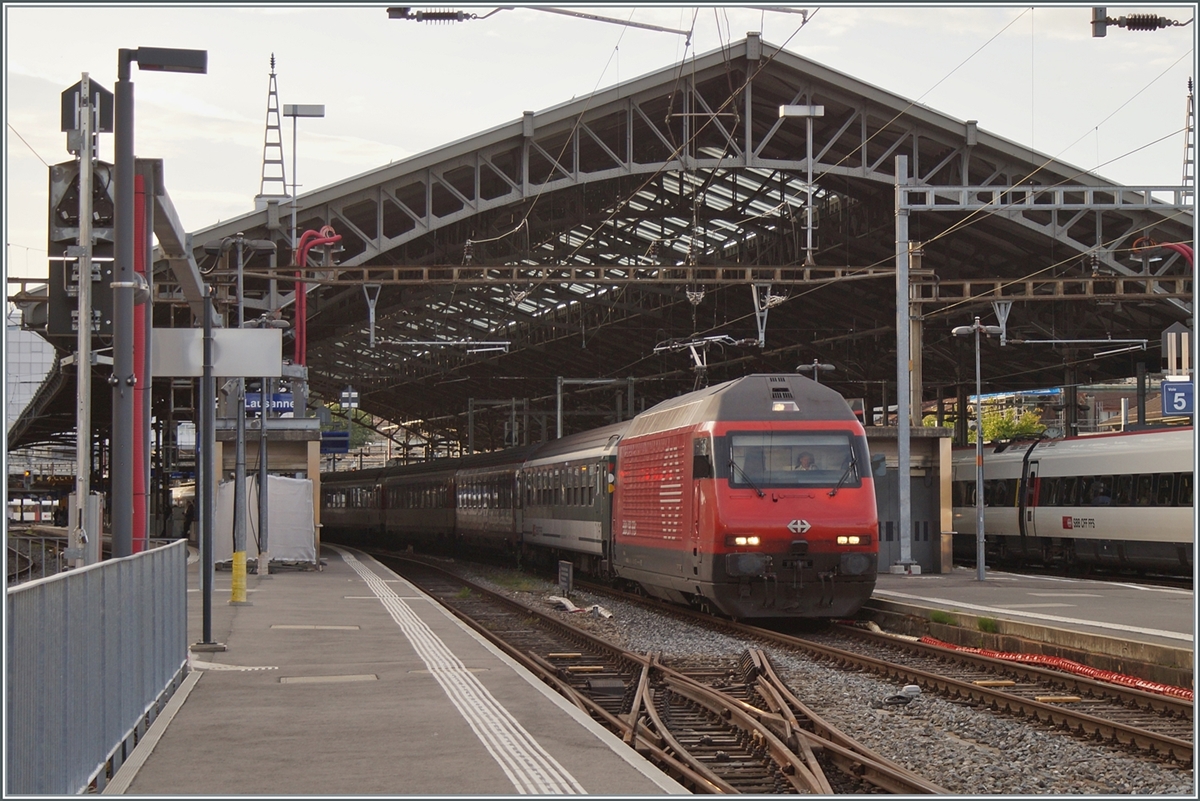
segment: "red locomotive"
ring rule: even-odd
[[[841,395],[809,379],[793,375],[751,375],[665,401],[627,422],[566,437],[540,446],[401,468],[327,474],[323,478],[323,527],[330,539],[371,539],[391,545],[438,540],[519,552],[528,560],[570,560],[580,572],[637,585],[650,595],[724,613],[733,618],[852,616],[870,596],[875,585],[878,549],[876,500],[864,430]],[[443,510],[436,531],[415,531],[412,524],[430,504]],[[419,482],[423,492],[400,491]]]
[[[618,444],[618,478],[613,523],[613,569],[617,575],[635,582],[657,597],[710,606],[734,618],[851,616],[871,595],[875,582],[878,550],[876,501],[864,431],[842,397],[810,379],[788,375],[752,375],[664,402],[636,417]]]

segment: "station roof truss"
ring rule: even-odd
[[[1191,317],[1192,271],[1184,258],[1153,243],[1191,242],[1194,215],[1175,187],[1125,187],[759,40],[753,33],[728,46],[295,198],[300,232],[331,226],[342,238],[336,247],[312,250],[306,270],[309,387],[331,402],[349,384],[360,392],[361,410],[409,427],[430,439],[466,441],[469,398],[527,398],[534,415],[554,412],[557,377],[635,379],[637,409],[690,389],[698,382],[692,354],[666,345],[710,338],[705,379],[715,382],[752,372],[789,372],[816,359],[836,366],[820,378],[848,397],[894,398],[896,374],[896,213],[903,201],[916,251],[911,270],[913,312],[923,322],[922,369],[927,398],[974,380],[972,345],[950,336],[952,326],[992,316],[992,301],[1011,300],[1010,339],[1148,339],[1149,370],[1156,370],[1161,331]],[[296,268],[290,261],[290,204],[288,200],[193,233],[195,258],[228,299],[233,273],[203,253],[203,244],[236,234],[280,242],[279,268],[258,257],[245,270],[246,306],[293,316]],[[1059,385],[1071,364],[1090,382],[1131,375],[1141,354],[1096,358],[1088,347],[990,346],[983,359],[988,391]],[[599,384],[571,387],[567,432],[614,420],[626,390]],[[782,105],[822,105],[822,117],[780,118]],[[903,193],[897,187],[896,156],[906,156],[909,174]],[[499,446],[475,420],[478,447]],[[495,438],[513,411],[497,407]]]

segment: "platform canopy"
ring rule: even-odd
[[[1132,376],[1139,361],[1158,371],[1162,330],[1191,316],[1192,267],[1180,253],[1157,245],[1192,241],[1191,198],[1165,188],[1125,187],[750,36],[741,41],[595,94],[521,116],[509,123],[303,195],[296,200],[299,232],[330,227],[341,241],[307,255],[307,362],[312,392],[332,402],[350,385],[359,393],[361,410],[407,426],[431,439],[464,442],[473,416],[477,449],[500,446],[513,401],[536,416],[556,413],[558,379],[633,379],[637,409],[692,388],[753,372],[790,372],[814,362],[834,365],[820,380],[872,407],[895,402],[897,203],[902,196],[914,249],[910,291],[917,375],[927,401],[974,385],[974,344],[949,333],[977,316],[997,325],[993,301],[1010,301],[1006,346],[988,342],[983,353],[984,392],[1046,387]],[[294,324],[284,348],[290,358],[296,320],[289,200],[194,232],[195,259],[228,298],[233,276],[201,244],[236,234],[279,242],[278,270],[268,270],[260,256],[246,272],[248,316],[276,310]],[[563,387],[566,431],[596,426],[629,413],[627,385],[572,383]],[[1149,349],[1097,356],[1117,347],[1085,344],[1016,344],[1010,340],[1099,340],[1147,339]],[[820,107],[820,116],[781,116],[780,106]],[[906,159],[909,191],[897,192],[897,158]]]

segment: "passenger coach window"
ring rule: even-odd
[[[1154,502],[1154,475],[1150,474],[1145,474],[1136,476],[1134,497],[1133,501],[1135,506],[1151,506]]]
[[[1055,506],[1059,505],[1059,499],[1061,491],[1062,481],[1058,478],[1042,478],[1040,485],[1040,497],[1038,503],[1042,506]]]
[[[1088,505],[1110,505],[1112,501],[1111,479],[1106,476],[1097,476],[1092,480],[1087,492],[1085,503]]]
[[[984,482],[984,506],[1003,507],[1012,506],[1014,487],[1014,481],[1006,479],[992,479]]]
[[[1120,475],[1115,477],[1115,488],[1113,500],[1114,504],[1125,506],[1130,505],[1132,497],[1133,487],[1133,475]]]
[[[1177,505],[1183,507],[1189,507],[1193,506],[1193,473],[1180,473],[1178,479],[1178,496]]]
[[[1061,506],[1075,506],[1077,503],[1080,480],[1078,477],[1068,477],[1063,480],[1063,484],[1061,498]]]
[[[1174,496],[1173,492],[1175,475],[1171,473],[1158,474],[1156,500],[1157,506],[1173,506]]]

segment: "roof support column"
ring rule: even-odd
[[[911,425],[915,427],[923,425],[923,319],[920,306],[917,302],[917,286],[910,280],[907,293],[909,302],[907,309],[910,336],[909,340],[911,385],[910,394]],[[910,272],[921,269],[923,252],[920,242],[913,242],[909,244],[910,262]]]
[[[897,349],[897,385],[898,492],[900,560],[890,568],[892,573],[920,572],[913,564],[911,542],[912,531],[911,516],[911,460],[910,447],[911,423],[910,372],[911,368],[909,304],[909,210],[902,194],[904,186],[908,184],[908,160],[906,156],[897,156],[895,160],[896,204],[896,286],[895,296]]]
[[[744,107],[742,112],[744,125],[743,164],[748,168],[755,166],[755,158],[753,140],[753,109],[752,100],[753,74],[758,70],[761,57],[761,38],[758,32],[748,32],[746,42],[746,57],[748,64],[748,75],[743,94]]]

